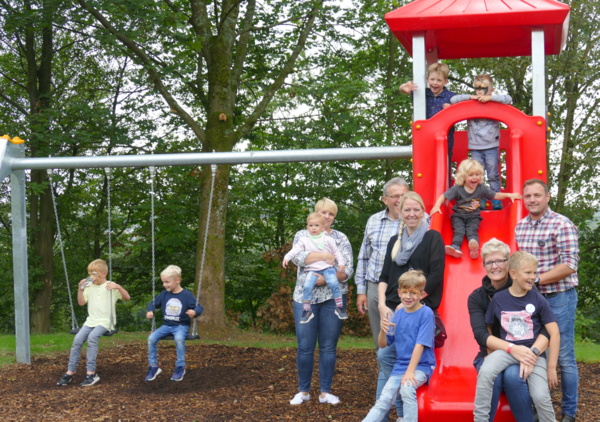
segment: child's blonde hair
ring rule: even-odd
[[[455,179],[455,185],[463,186],[466,180],[467,175],[471,172],[475,171],[479,173],[483,176],[484,172],[483,166],[475,160],[471,159],[465,159],[460,163],[456,172]],[[483,178],[481,178],[480,183],[483,183]]]
[[[399,289],[418,289],[421,293],[424,289],[426,284],[426,279],[423,272],[420,270],[411,270],[406,272],[399,277],[398,282]]]
[[[168,265],[160,274],[160,276],[163,277],[168,278],[173,277],[178,279],[181,280],[182,271],[180,267],[175,265]]]
[[[92,272],[95,271],[100,272],[106,275],[108,274],[108,267],[107,262],[101,259],[96,259],[88,264],[87,268],[88,272]]]
[[[312,212],[314,213],[310,213],[307,217],[307,223],[312,220],[318,220],[323,226],[325,223],[325,219],[323,215],[317,212]]]
[[[493,78],[488,74],[479,74],[481,75],[477,75],[474,79],[474,84],[478,82],[482,83],[483,82],[488,81],[489,83],[488,89],[489,88],[493,88],[494,84]]]
[[[538,261],[535,256],[527,252],[522,251],[518,251],[513,253],[509,259],[508,266],[509,264],[509,271],[512,270],[518,271],[524,264],[533,264],[537,265]]]
[[[431,73],[436,72],[442,75],[446,81],[448,79],[449,71],[449,69],[447,65],[443,63],[432,63],[428,68],[427,73],[428,77]]]

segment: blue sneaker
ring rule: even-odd
[[[482,210],[486,210],[487,208],[486,209],[486,204],[487,200],[486,199],[482,199],[480,202],[480,204],[479,209]]]
[[[177,366],[171,378],[171,380],[176,381],[181,381],[183,378],[185,374],[185,368],[182,366]]]
[[[148,381],[153,381],[162,371],[159,366],[153,367],[155,366],[149,366],[147,374],[145,380]]]
[[[314,315],[311,310],[304,310],[301,317],[300,322],[301,324],[305,324],[309,322],[314,316]]]
[[[502,202],[499,200],[492,200],[492,209],[495,210],[502,210],[503,208]]]

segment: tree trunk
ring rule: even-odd
[[[225,316],[224,300],[225,286],[224,271],[225,235],[228,189],[230,165],[217,166],[213,189],[211,166],[204,166],[201,176],[202,192],[202,200],[200,205],[199,232],[197,248],[195,293],[198,293],[198,280],[200,280],[200,301],[205,309],[202,320],[212,325],[223,326],[227,324]],[[209,210],[211,193],[212,191],[212,205]],[[207,218],[210,218],[207,231]]]
[[[48,126],[52,124],[44,113],[50,108],[52,95],[53,23],[54,7],[53,2],[43,3],[41,33],[36,36],[36,28],[32,26],[25,28],[25,38],[27,65],[29,103],[31,130],[30,148],[32,156],[48,154],[46,136],[50,131]],[[32,244],[41,266],[41,270],[37,285],[41,286],[33,293],[32,308],[30,318],[31,332],[36,333],[48,333],[50,326],[50,308],[52,296],[53,274],[54,265],[53,254],[54,231],[53,222],[53,210],[46,172],[38,170],[31,173],[31,182],[36,189],[30,189],[30,212]],[[37,39],[41,38],[41,51],[36,53]]]

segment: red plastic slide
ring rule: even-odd
[[[431,209],[436,199],[447,189],[448,177],[447,148],[447,131],[454,124],[465,119],[486,118],[502,121],[507,128],[502,130],[501,145],[502,187],[505,192],[520,192],[524,181],[531,178],[546,180],[546,123],[543,117],[528,116],[511,106],[490,102],[483,104],[473,100],[454,105],[440,112],[431,119],[413,122],[413,154],[414,188],[423,198],[427,211]],[[467,304],[467,298],[472,291],[481,285],[481,279],[485,274],[481,259],[470,259],[466,242],[462,244],[463,257],[459,259],[447,256],[443,297],[439,311],[449,334],[444,347],[436,350],[437,367],[428,386],[419,390],[419,420],[427,422],[472,421],[476,379],[476,373],[472,363],[478,351],[470,326]],[[515,223],[525,215],[520,201],[505,200],[503,211],[482,211],[482,220],[479,233],[481,244],[494,237],[505,242],[515,251],[514,231]],[[433,215],[432,228],[441,232],[446,245],[451,243],[452,233],[450,222],[451,206],[445,205],[442,209],[442,214]],[[466,131],[456,131],[453,161],[458,163],[467,156],[467,142]],[[503,397],[495,420],[499,422],[514,421],[507,403]]]

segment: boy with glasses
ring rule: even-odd
[[[499,162],[500,122],[495,120],[483,119],[469,119],[467,123],[468,147],[471,152],[471,158],[477,161],[484,167],[490,187],[494,192],[500,192],[500,180],[498,168]],[[513,99],[508,95],[494,94],[493,80],[489,74],[482,74],[475,77],[474,82],[474,86],[475,94],[461,94],[453,96],[450,100],[451,104],[469,100],[476,100],[482,103],[493,101],[505,104],[511,104]],[[492,199],[492,210],[502,210],[502,204],[501,200]],[[481,203],[481,209],[485,209],[485,199]]]

